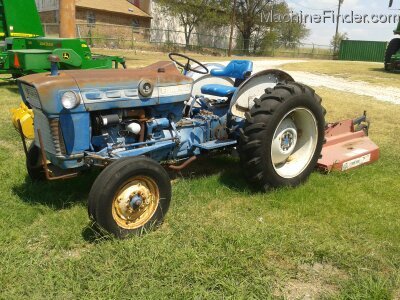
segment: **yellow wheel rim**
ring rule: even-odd
[[[127,181],[119,190],[113,200],[112,211],[112,215],[117,224],[121,227],[125,229],[131,230],[139,228],[143,226],[150,221],[157,209],[160,200],[158,187],[154,180],[148,177],[142,176],[137,176]]]

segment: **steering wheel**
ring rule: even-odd
[[[183,68],[185,76],[189,71],[190,71],[204,75],[208,74],[209,73],[209,69],[203,64],[194,59],[187,56],[183,54],[177,53],[170,53],[169,56],[169,58],[179,66]],[[175,56],[183,58],[187,60],[187,62],[188,63],[184,64],[176,60]],[[190,63],[192,62],[195,63],[201,67],[203,69],[197,70],[193,68],[192,67]]]

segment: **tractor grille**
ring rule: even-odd
[[[36,89],[32,86],[26,84],[22,84],[22,89],[26,100],[32,107],[41,108],[41,105],[39,95]]]
[[[41,133],[45,150],[48,152],[58,156],[65,155],[66,151],[58,119],[49,119],[39,110],[34,109],[35,144],[40,146],[40,144],[37,132],[39,128]]]

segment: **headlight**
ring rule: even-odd
[[[62,106],[66,109],[70,110],[71,109],[76,108],[80,103],[80,99],[78,95],[74,92],[70,91],[64,93],[61,99]]]

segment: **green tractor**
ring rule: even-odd
[[[388,71],[400,71],[400,38],[395,38],[390,41],[386,50],[385,59],[385,70]],[[400,35],[400,23],[399,23],[396,29],[395,31],[394,29],[394,34],[399,35]],[[390,0],[389,7],[392,7],[393,5],[394,0]]]
[[[92,54],[90,49],[86,41],[82,39],[46,38],[42,26],[35,2],[34,0],[0,0],[0,74],[10,74],[14,78],[29,74],[45,72],[50,71],[51,65],[48,59],[49,55],[55,55],[59,57],[59,68],[64,70],[73,69],[104,69],[117,68],[120,64],[125,68],[125,60],[120,57],[97,55]]]

